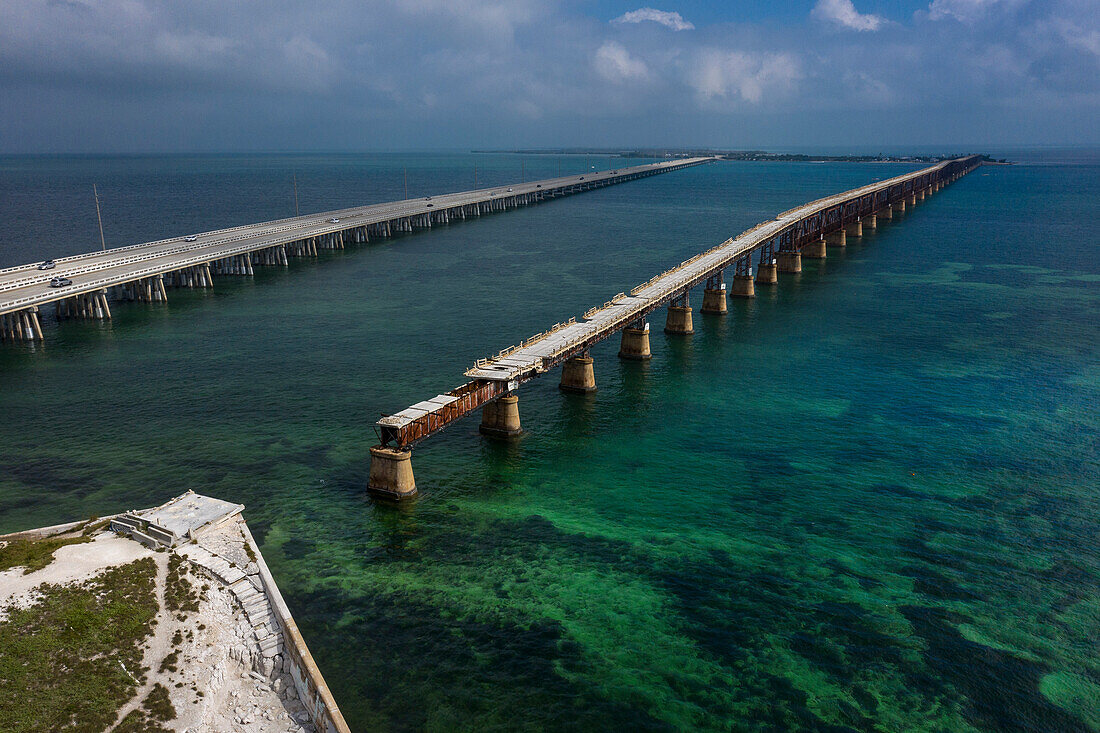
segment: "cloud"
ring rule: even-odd
[[[638,81],[643,81],[649,77],[650,73],[646,64],[641,60],[634,57],[619,43],[612,41],[607,41],[596,52],[594,62],[596,70],[603,78],[613,82]]]
[[[621,16],[612,20],[611,23],[624,24],[636,24],[648,21],[657,23],[675,31],[691,30],[696,28],[691,22],[687,21],[677,12],[663,11],[647,7],[628,12]]]
[[[708,50],[702,53],[698,59],[690,83],[704,100],[722,99],[741,100],[754,104],[763,103],[767,94],[781,95],[793,88],[802,75],[798,59],[789,54],[754,54],[737,51]]]
[[[966,23],[974,23],[981,19],[990,11],[999,6],[1004,7],[1013,7],[1022,4],[1017,0],[933,0],[929,7],[928,15],[931,20],[941,20],[949,18]]]
[[[852,0],[818,0],[811,13],[812,17],[849,29],[859,31],[877,31],[888,22],[883,17],[872,14],[861,14],[855,9]]]

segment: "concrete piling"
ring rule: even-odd
[[[643,323],[631,327],[627,327],[622,330],[621,343],[619,358],[630,360],[648,360],[652,358],[649,335],[649,323]]]
[[[755,280],[756,285],[770,285],[777,284],[778,280],[777,274],[778,270],[777,259],[773,259],[770,263],[759,264]]]
[[[411,464],[411,451],[404,451],[386,447],[376,446],[370,448],[371,459],[368,486],[370,492],[386,497],[400,500],[414,497],[417,492]]]
[[[571,358],[564,361],[559,389],[565,392],[584,394],[595,392],[597,388],[594,379],[593,360],[586,351],[583,355]]]
[[[825,240],[826,243],[831,246],[845,247],[847,243],[847,229],[841,229],[826,235]]]
[[[733,281],[732,289],[730,293],[731,297],[747,298],[751,298],[755,297],[754,287],[754,283],[752,275],[735,275]]]
[[[491,402],[486,403],[482,408],[482,421],[478,430],[484,435],[496,438],[509,438],[517,436],[522,432],[518,408],[518,397],[510,393]]]
[[[681,296],[671,301],[667,309],[666,324],[664,330],[666,334],[675,335],[692,335],[694,331],[693,326],[692,311],[687,292]]]
[[[778,272],[798,274],[802,271],[801,264],[801,256],[800,252],[794,251],[782,251],[776,253],[776,265]]]
[[[728,306],[726,296],[726,287],[725,283],[721,283],[718,288],[710,288],[704,289],[703,302],[700,311],[704,313],[723,315],[728,312]]]
[[[870,214],[862,220],[862,224],[866,226],[867,229],[874,231],[877,227],[877,214]]]
[[[814,241],[810,242],[803,246],[801,253],[802,256],[810,259],[826,259],[827,255],[827,245],[824,239]],[[843,231],[839,234],[844,235]]]
[[[845,230],[847,236],[860,237],[863,235],[863,224],[861,219],[855,222],[848,224]]]

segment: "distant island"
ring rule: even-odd
[[[685,158],[701,156],[715,156],[723,160],[736,161],[823,162],[880,162],[935,163],[945,160],[963,157],[963,153],[939,155],[888,155],[883,153],[872,155],[820,155],[789,153],[775,153],[759,150],[677,149],[636,149],[632,150],[576,148],[558,148],[554,149],[476,150],[470,151],[476,153],[539,155],[587,155],[604,157],[637,158]],[[986,163],[1009,164],[1008,159],[996,159],[983,154],[982,161]]]

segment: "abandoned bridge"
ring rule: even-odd
[[[980,155],[956,159],[804,204],[756,226],[684,262],[584,313],[580,320],[572,318],[488,358],[479,360],[465,372],[468,383],[376,421],[381,443],[371,449],[369,490],[386,497],[401,499],[417,495],[411,464],[411,447],[477,409],[482,409],[481,433],[492,437],[508,438],[521,433],[516,388],[561,364],[561,390],[568,392],[590,392],[596,389],[590,347],[621,332],[620,359],[651,359],[648,316],[667,305],[665,332],[678,337],[694,333],[689,293],[700,284],[704,285],[701,312],[725,314],[728,297],[754,297],[756,287],[777,285],[779,273],[800,273],[802,258],[825,258],[829,247],[846,247],[848,237],[858,237],[920,202],[981,164]],[[729,290],[723,274],[732,268],[733,276]]]

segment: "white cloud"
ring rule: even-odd
[[[967,23],[973,23],[980,19],[991,9],[998,5],[1013,5],[1017,3],[1001,0],[933,0],[929,7],[929,18],[933,20],[940,20],[950,18]]]
[[[855,9],[852,0],[818,0],[811,13],[816,18],[856,31],[876,31],[888,22],[883,17],[872,14],[861,14]]]
[[[645,62],[631,55],[623,45],[613,41],[607,41],[596,52],[594,62],[596,70],[603,78],[613,82],[636,81],[645,81],[649,76],[649,70]]]
[[[657,23],[675,31],[691,30],[696,28],[691,22],[687,21],[677,12],[663,11],[647,7],[628,12],[621,16],[612,20],[611,23],[626,24],[636,24],[648,21]]]
[[[690,82],[701,97],[708,101],[717,98],[741,100],[755,104],[763,103],[766,94],[773,93],[779,94],[790,90],[802,76],[798,59],[787,53],[754,55],[738,51],[723,51],[709,50],[700,55]]]

